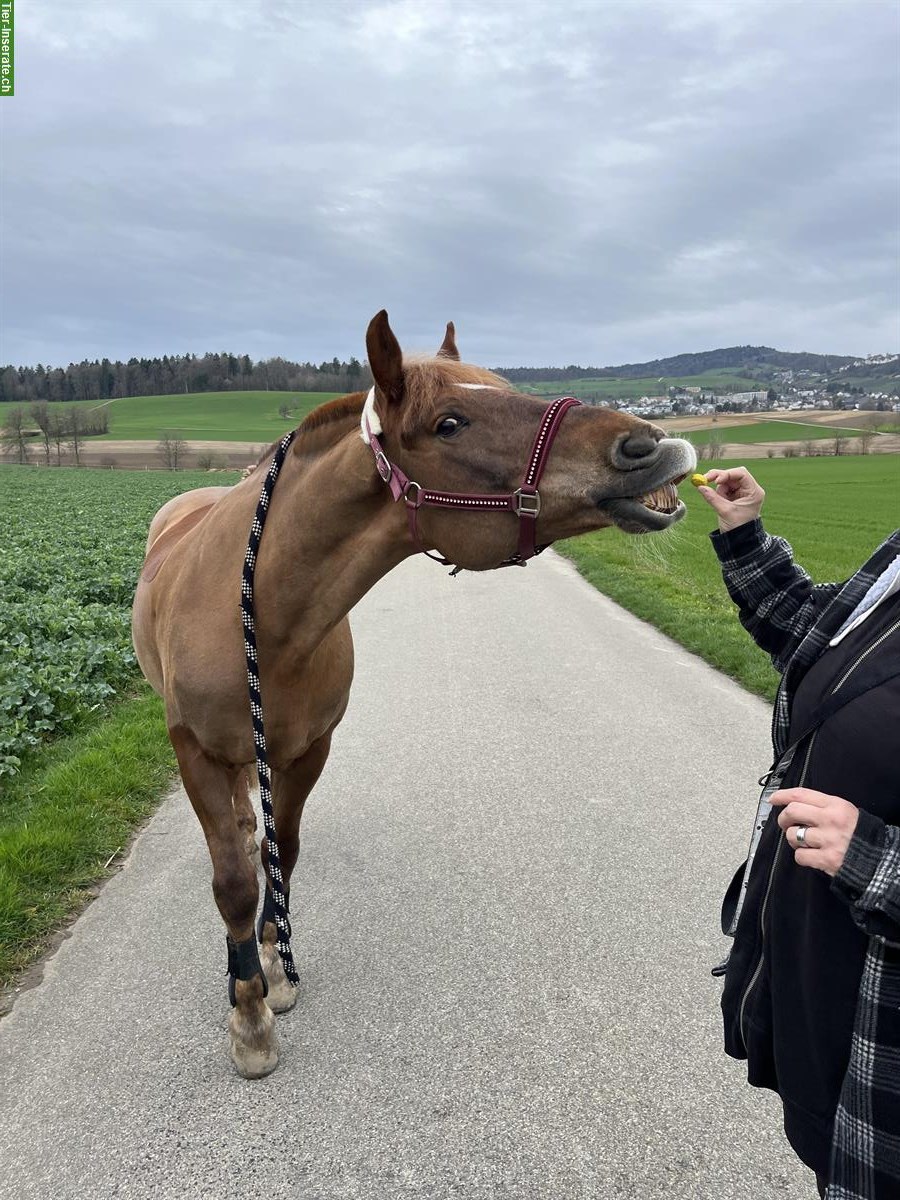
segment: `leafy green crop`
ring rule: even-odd
[[[49,738],[71,731],[85,713],[106,705],[138,672],[130,637],[130,608],[150,520],[157,509],[175,494],[210,482],[207,473],[119,472],[1,467],[0,472],[0,507],[3,531],[0,552],[0,776],[15,774],[24,758]]]

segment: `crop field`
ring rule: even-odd
[[[0,585],[4,601],[0,613],[0,780],[16,772],[23,757],[48,740],[74,729],[82,715],[101,707],[135,680],[137,669],[130,643],[130,608],[150,518],[172,495],[210,481],[206,474],[139,472],[94,472],[0,467],[0,506],[4,514],[4,539],[0,552]]]
[[[689,510],[684,520],[664,534],[632,537],[611,529],[562,544],[561,548],[598,589],[760,695],[773,699],[778,678],[766,655],[756,647],[738,622],[734,606],[727,593],[708,535],[716,526],[715,513],[689,485],[678,489]],[[762,516],[767,530],[790,541],[797,560],[817,582],[841,581],[851,575],[887,535],[900,525],[900,458],[893,455],[755,461],[751,470],[768,493]],[[716,468],[736,463],[715,462]]]
[[[128,842],[136,825],[151,812],[175,771],[160,702],[139,679],[130,641],[130,607],[149,522],[155,510],[175,493],[210,482],[206,473],[112,472],[4,467],[0,467],[0,503],[4,516],[4,539],[0,552],[0,580],[4,602],[0,612],[0,986],[16,976],[45,945],[52,931],[91,896],[91,887]]]

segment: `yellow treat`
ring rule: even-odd
[[[696,487],[707,486],[714,486],[709,480],[705,474],[696,473],[691,476],[690,481],[692,485]]]

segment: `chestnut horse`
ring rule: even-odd
[[[306,417],[287,452],[272,500],[256,565],[256,633],[277,841],[285,893],[298,858],[301,811],[327,760],[333,733],[346,711],[353,672],[353,648],[347,614],[379,578],[425,546],[466,570],[488,570],[516,557],[523,519],[541,545],[613,525],[633,533],[664,529],[684,515],[674,487],[696,464],[693,448],[638,418],[607,409],[573,405],[556,431],[537,501],[518,519],[513,511],[453,511],[453,507],[415,507],[415,521],[408,521],[409,503],[395,503],[381,471],[389,461],[423,489],[489,495],[517,489],[547,406],[540,399],[518,393],[494,373],[459,362],[452,323],[436,357],[405,360],[383,310],[369,324],[366,343],[374,390],[333,400]],[[201,488],[171,500],[154,518],[134,605],[133,639],[142,672],[165,702],[168,729],[188,796],[206,835],[213,868],[212,891],[229,936],[232,1009],[228,1051],[240,1075],[254,1078],[271,1072],[278,1060],[273,1013],[291,1008],[296,996],[277,951],[267,843],[261,845],[268,890],[257,944],[258,883],[246,842],[253,819],[246,797],[248,769],[255,760],[239,599],[243,559],[267,464],[266,460],[234,487]],[[366,420],[380,436],[381,463],[360,430],[365,402]]]

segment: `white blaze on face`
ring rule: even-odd
[[[374,385],[368,392],[361,415],[360,430],[360,436],[366,445],[370,444],[370,433],[378,437],[383,431],[380,418],[375,407],[375,390]],[[502,390],[491,385],[471,383],[454,383],[454,387],[470,390]]]

